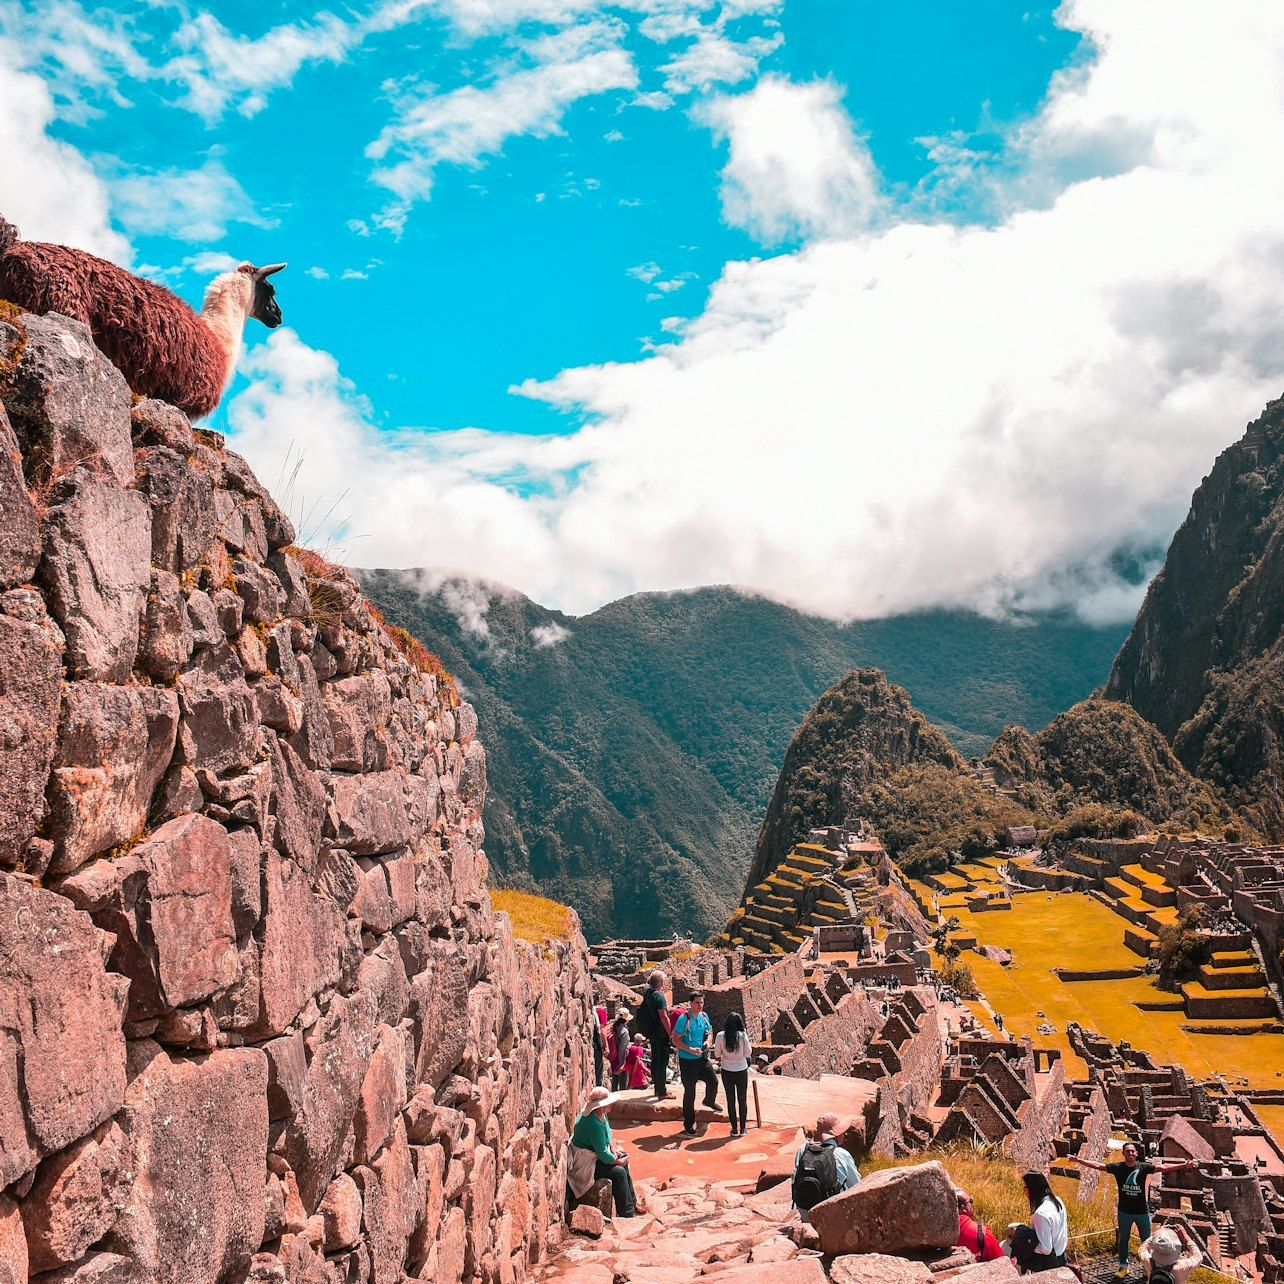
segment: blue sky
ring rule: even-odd
[[[1234,437],[1278,380],[1259,306],[1220,316],[1234,283],[1261,277],[1264,247],[1245,248],[1275,218],[1275,185],[1246,177],[1248,155],[1269,166],[1279,19],[1251,3],[1211,31],[1195,6],[1077,0],[1058,6],[930,0],[633,0],[368,0],[323,12],[288,3],[121,3],[100,11],[63,0],[0,0],[0,95],[11,107],[0,207],[29,237],[81,244],[165,280],[195,304],[212,273],[242,259],[290,261],[277,287],[287,326],[271,338],[252,324],[240,376],[213,421],[236,438],[270,485],[297,467],[302,511],[339,514],[315,539],[348,547],[352,562],[435,566],[503,579],[553,604],[581,609],[626,591],[730,580],[842,617],[953,603],[994,611],[1071,603],[1091,617],[1126,616],[1138,595],[1119,565],[1154,563],[1216,448]],[[1215,300],[1185,327],[1168,301],[1182,288]],[[1259,221],[1223,218],[1233,197],[1260,199]]]

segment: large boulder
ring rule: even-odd
[[[88,917],[59,896],[11,876],[0,874],[0,1189],[34,1169],[39,1160],[70,1145],[116,1113],[125,1091],[125,1044],[121,1022],[129,982],[104,970],[99,935]]]
[[[65,635],[68,676],[79,679],[115,682],[127,681],[137,655],[140,627],[150,580],[150,515],[146,499],[137,491],[123,490],[81,465],[54,488],[54,503],[48,514],[40,575],[48,590],[50,607]]]
[[[139,835],[147,819],[151,798],[171,760],[178,723],[178,702],[174,691],[161,687],[72,682],[64,687],[59,739],[49,791],[51,831],[54,835],[53,873],[68,873],[95,855]]]
[[[952,1179],[937,1160],[920,1165],[894,1168],[872,1173],[850,1189],[820,1203],[809,1211],[809,1221],[819,1234],[825,1256],[876,1253],[900,1254],[926,1248],[946,1248],[954,1245],[958,1230],[957,1204]]]
[[[136,1176],[130,1195],[107,1246],[133,1260],[139,1278],[149,1281],[182,1280],[186,1284],[211,1284],[243,1277],[263,1238],[265,1169],[268,1138],[266,1057],[258,1049],[223,1049],[205,1057],[171,1060],[156,1044],[142,1041],[131,1048],[131,1079],[122,1120],[131,1147],[131,1164]]]
[[[62,679],[63,636],[47,615],[37,593],[15,590],[0,597],[0,715],[0,866],[15,866],[41,821],[47,779],[56,745]]]

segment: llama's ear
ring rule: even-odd
[[[256,275],[260,278],[265,278],[278,272],[287,267],[287,263],[283,262],[282,263],[272,264],[256,269]]]

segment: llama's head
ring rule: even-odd
[[[276,300],[274,287],[267,278],[286,267],[286,262],[259,267],[246,263],[239,266],[238,270],[250,277],[253,283],[253,295],[249,314],[269,328],[275,328],[282,323],[282,315],[281,310]]]

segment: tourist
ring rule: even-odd
[[[1029,1224],[1014,1224],[1009,1226],[1006,1247],[1022,1274],[1040,1272],[1065,1265],[1068,1239],[1068,1220],[1064,1203],[1052,1191],[1045,1174],[1031,1170],[1023,1175],[1023,1184],[1031,1212]]]
[[[979,1261],[995,1260],[1003,1256],[1002,1247],[993,1232],[975,1214],[971,1197],[966,1191],[956,1187],[955,1191],[959,1221],[959,1228],[955,1246],[968,1248]]]
[[[636,1022],[638,1030],[649,1039],[651,1054],[651,1072],[656,1100],[663,1100],[671,1095],[667,1089],[667,1073],[671,1050],[672,1022],[663,990],[665,973],[657,969],[650,974],[647,988],[643,995]]]
[[[732,1012],[714,1042],[714,1056],[718,1061],[727,1104],[731,1136],[745,1136],[747,1124],[747,1085],[752,1048],[746,1034],[743,1019],[739,1013]]]
[[[1140,1247],[1139,1256],[1147,1280],[1154,1280],[1156,1284],[1185,1284],[1192,1272],[1200,1265],[1202,1256],[1199,1246],[1191,1240],[1183,1223],[1177,1222],[1171,1227],[1165,1226],[1155,1231]]]
[[[604,1067],[604,1038],[603,1031],[608,1022],[607,1008],[599,1006],[594,1009],[591,1034],[595,1076],[595,1084],[600,1085],[603,1077]]]
[[[611,1074],[611,1091],[619,1093],[627,1086],[627,1076],[626,1062],[631,1043],[629,1028],[630,1014],[626,1009],[619,1009],[607,1039],[607,1051]]]
[[[861,1175],[850,1152],[838,1143],[850,1126],[850,1121],[829,1112],[818,1116],[811,1140],[803,1144],[796,1153],[791,1193],[794,1206],[798,1208],[801,1221],[806,1223],[811,1209],[824,1200],[856,1185]]]
[[[645,1037],[638,1033],[628,1049],[626,1059],[627,1086],[631,1089],[646,1088],[651,1082],[651,1077],[644,1061]]]
[[[674,1020],[673,1030],[678,1056],[678,1066],[683,1088],[683,1136],[696,1136],[696,1096],[699,1083],[705,1085],[705,1107],[711,1109],[719,1109],[717,1098],[718,1080],[710,1067],[706,1047],[712,1032],[710,1022],[704,1011],[704,994],[696,993],[690,997],[688,1010]]]
[[[617,1099],[615,1094],[598,1085],[590,1091],[582,1113],[575,1121],[571,1139],[572,1145],[582,1151],[592,1151],[596,1158],[593,1180],[608,1179],[611,1183],[616,1216],[629,1218],[635,1216],[636,1200],[626,1152],[615,1150],[607,1115],[610,1105]]]
[[[1144,1241],[1152,1234],[1146,1186],[1148,1179],[1153,1173],[1195,1168],[1198,1164],[1193,1159],[1168,1162],[1156,1161],[1141,1162],[1140,1146],[1131,1141],[1124,1144],[1121,1162],[1103,1164],[1074,1155],[1068,1157],[1071,1162],[1110,1174],[1115,1179],[1118,1189],[1118,1269],[1115,1279],[1125,1279],[1129,1273],[1129,1251],[1132,1229],[1137,1228],[1139,1240]]]

